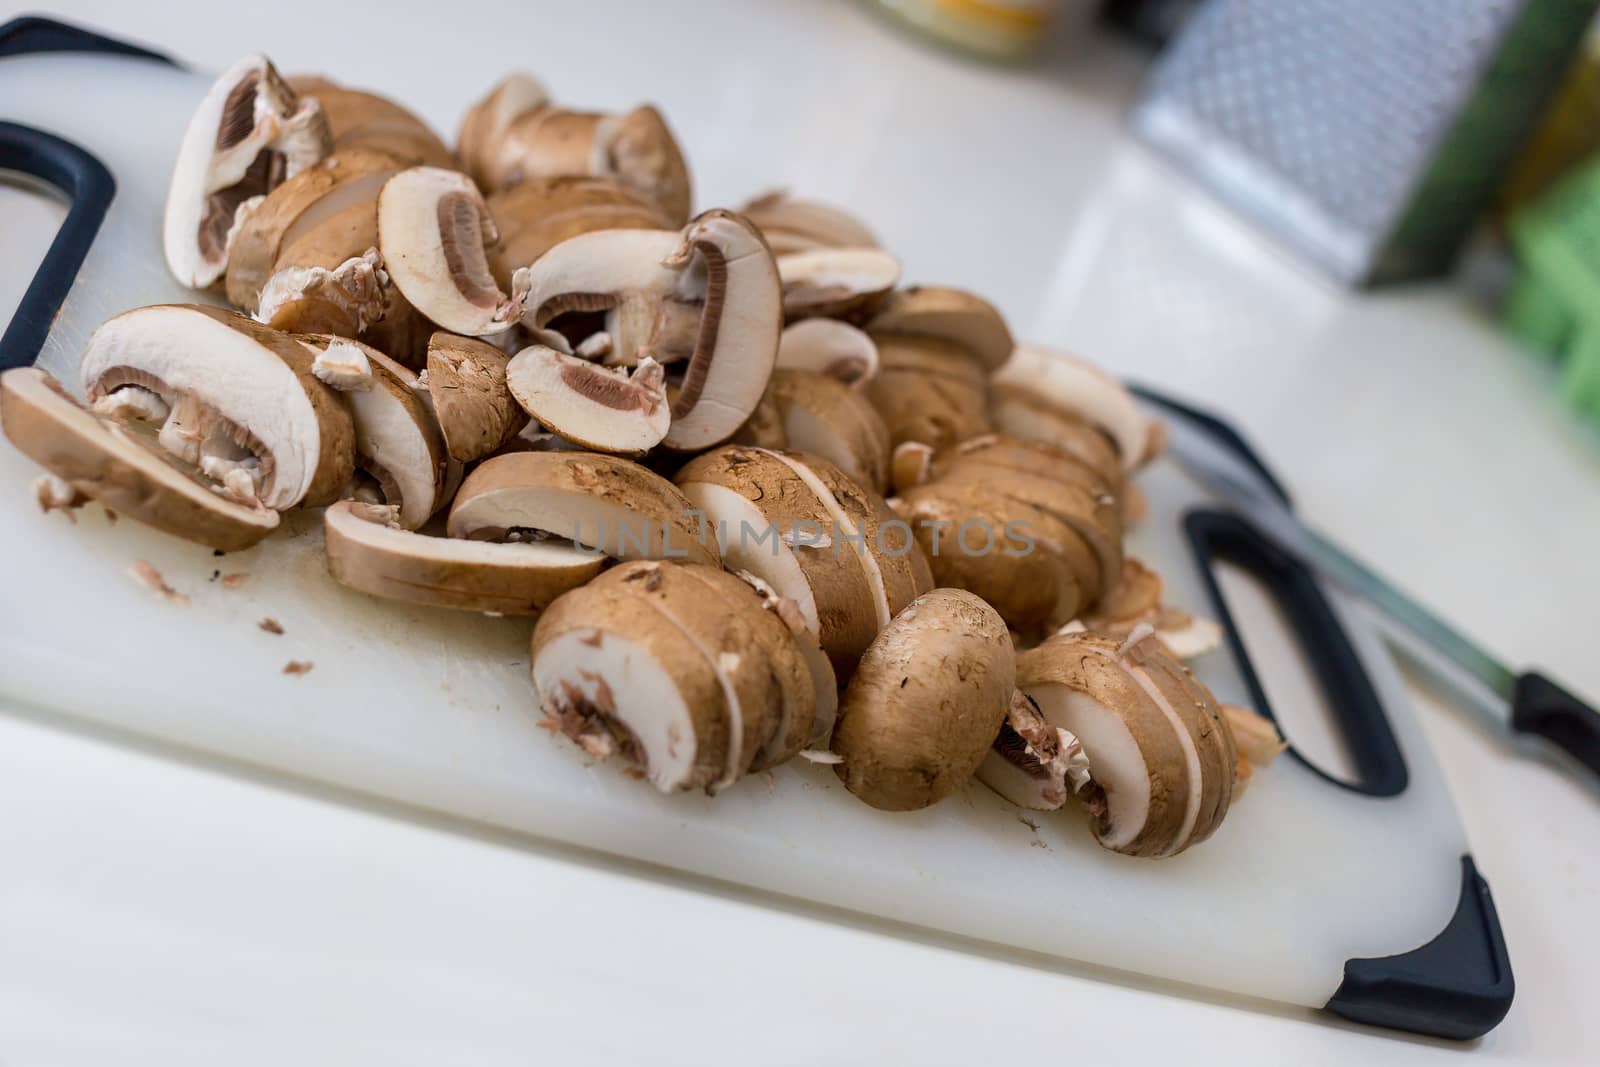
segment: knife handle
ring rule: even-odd
[[[1538,672],[1530,671],[1517,676],[1512,696],[1511,725],[1515,731],[1538,735],[1561,748],[1600,776],[1600,712]]]

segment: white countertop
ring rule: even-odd
[[[733,202],[777,184],[856,207],[905,260],[909,279],[967,285],[997,300],[1019,335],[1083,351],[1123,374],[1230,413],[1290,485],[1304,514],[1512,661],[1540,665],[1581,692],[1600,694],[1590,615],[1600,595],[1600,437],[1559,405],[1547,366],[1518,352],[1456,289],[1428,285],[1354,299],[1303,270],[1119,135],[1120,114],[1136,93],[1140,57],[1116,45],[1024,72],[986,67],[922,47],[849,4],[473,2],[422,20],[391,4],[278,2],[268,16],[195,3],[165,3],[159,29],[140,5],[78,2],[59,15],[213,66],[261,48],[288,70],[318,70],[399,96],[450,133],[461,110],[505,69],[531,68],[565,101],[608,108],[654,99],[686,142],[702,205]],[[389,811],[94,736],[18,711],[0,722],[0,1065],[577,1062],[994,1063],[1040,1054],[1098,1064],[1189,1057],[1204,1062],[1447,1062],[1458,1046],[1374,1032],[1317,1016],[1151,988],[728,894],[509,838],[469,837]],[[1600,978],[1600,796],[1510,752],[1419,689],[1417,700],[1505,926],[1519,990],[1509,1017],[1473,1054],[1506,1062],[1579,1063],[1596,1056],[1589,1005]],[[0,314],[12,307],[32,267],[0,261]],[[15,253],[49,231],[5,222]]]

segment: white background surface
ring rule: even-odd
[[[213,66],[262,48],[289,71],[317,69],[396,95],[450,132],[461,109],[504,69],[529,67],[572,103],[617,108],[648,97],[663,105],[695,165],[698,204],[730,203],[777,183],[857,207],[906,261],[908,278],[966,285],[993,296],[1022,335],[1082,350],[1126,374],[1229,411],[1288,480],[1305,514],[1516,662],[1538,662],[1583,692],[1600,693],[1590,618],[1600,587],[1600,443],[1556,402],[1546,368],[1517,353],[1452,290],[1425,286],[1357,300],[1325,286],[1117,137],[1121,111],[1136,91],[1139,59],[1120,49],[1068,56],[1036,71],[993,70],[922,48],[851,6],[800,4],[553,4],[459,4],[426,19],[371,5],[281,3],[251,19],[211,5],[163,4],[160,26],[131,4],[79,5],[62,15]],[[179,763],[23,717],[0,716],[0,1063],[707,1062],[726,1051],[755,1062],[1002,1062],[1010,1055],[1072,1056],[1089,1063],[1192,1057],[1202,1062],[1441,1061],[1461,1051],[1303,1016],[1158,991],[726,896],[510,841],[466,838],[379,812]],[[1420,693],[1420,711],[1452,783],[1477,858],[1493,886],[1520,987],[1511,1015],[1474,1053],[1504,1061],[1580,1063],[1600,1055],[1587,1015],[1600,975],[1600,806],[1594,794],[1509,753]],[[32,268],[0,266],[0,307],[10,308]],[[1040,918],[1092,915],[1093,901],[1039,901]]]

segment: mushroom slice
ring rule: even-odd
[[[530,266],[518,269],[514,275],[513,300],[523,308],[523,325],[535,329],[547,327],[560,316],[575,312],[605,312],[605,331],[611,338],[614,362],[632,363],[637,354],[655,354],[662,341],[657,335],[658,313],[680,282],[679,272],[664,262],[678,251],[683,239],[674,231],[636,229],[595,231],[576,235],[554,246]]]
[[[1015,686],[1015,659],[1005,624],[994,609],[971,592],[938,588],[914,600],[873,641],[847,687],[832,740],[832,750],[843,759],[834,769],[849,791],[874,808],[893,811],[918,810],[949,796],[968,782],[984,760],[1006,716]]]
[[[379,484],[384,502],[397,507],[396,523],[404,530],[418,529],[443,505],[447,456],[438,424],[422,395],[416,374],[374,349],[353,340],[326,335],[303,335],[299,339],[318,353],[318,361],[361,361],[368,369],[368,389],[346,393],[354,426],[357,467],[368,472]]]
[[[894,491],[903,492],[927,483],[931,478],[933,449],[922,442],[905,441],[892,450],[890,462],[890,486]]]
[[[426,536],[400,527],[398,506],[342,501],[330,506],[324,514],[325,551],[330,574],[343,585],[370,595],[422,605],[507,615],[538,615],[560,595],[591,580],[604,567],[604,558],[559,541],[501,544]]]
[[[692,200],[688,169],[675,138],[659,111],[647,104],[620,115],[606,116],[596,125],[591,153],[591,172],[614,177],[624,185],[657,203],[675,223],[688,219]]]
[[[823,316],[836,317],[860,311],[881,300],[899,282],[901,269],[899,260],[889,252],[878,248],[816,249],[777,256],[776,261],[783,287],[783,308],[786,319],[792,320]]]
[[[665,261],[667,266],[686,270],[695,278],[704,277],[704,310],[700,317],[699,334],[672,408],[671,425],[663,444],[678,451],[697,451],[726,440],[745,422],[758,404],[775,364],[782,325],[781,289],[775,262],[759,232],[745,219],[724,210],[711,210],[695,218],[683,231],[681,246]]]
[[[990,432],[988,386],[981,368],[959,345],[931,338],[873,334],[881,358],[878,374],[865,384],[867,396],[884,419],[895,447],[908,441],[939,449]]]
[[[768,645],[757,639],[751,628],[768,622],[759,602],[749,595],[732,602],[684,571],[701,570],[713,573],[712,568],[671,564],[654,561],[634,561],[617,566],[595,581],[597,586],[623,589],[630,598],[646,603],[678,626],[711,665],[727,707],[728,753],[722,773],[707,785],[708,792],[717,793],[750,771],[759,750],[767,743],[781,716],[785,693],[771,661]]]
[[[975,295],[960,289],[926,286],[907,288],[890,295],[868,324],[867,330],[875,336],[890,334],[908,335],[941,340],[957,346],[987,369],[995,370],[1007,361],[1015,345],[1004,319],[993,305]]]
[[[777,365],[779,369],[809,371],[825,374],[849,385],[862,385],[877,373],[879,361],[878,349],[869,334],[847,323],[829,318],[810,318],[786,326],[781,335]]]
[[[495,453],[527,426],[528,418],[511,393],[507,381],[508,357],[496,347],[480,340],[436,331],[428,342],[426,382],[432,406],[450,457],[464,464]]]
[[[387,316],[391,302],[386,277],[376,250],[369,250],[366,254],[348,259],[331,269],[318,266],[288,267],[273,274],[262,288],[256,312],[257,320],[272,328],[288,332],[335,333],[342,336],[362,336]]]
[[[1221,704],[1220,710],[1235,741],[1238,756],[1254,768],[1265,767],[1274,761],[1288,746],[1272,721],[1251,710],[1237,705]]]
[[[489,266],[487,248],[498,241],[498,234],[481,195],[468,176],[436,167],[415,167],[397,174],[384,184],[378,199],[378,246],[390,276],[403,295],[421,313],[442,328],[458,334],[479,336],[504,332],[520,319],[520,307],[499,290]]]
[[[565,240],[589,232],[618,229],[677,230],[676,225],[660,208],[610,179],[579,176],[562,176],[529,180],[491,195],[488,205],[501,233],[501,243],[491,251],[491,265],[499,282],[510,291],[514,286],[514,269],[536,262],[540,256]]]
[[[753,199],[738,210],[761,230],[776,256],[818,248],[847,248],[876,247],[880,244],[869,228],[851,214],[826,203],[794,198],[781,189]]]
[[[506,367],[508,388],[519,404],[545,428],[586,448],[615,454],[640,455],[658,444],[666,434],[670,419],[664,374],[659,364],[647,357],[630,375],[624,370],[601,367],[576,356],[563,354],[541,344],[523,349]]]
[[[361,148],[383,151],[395,157],[405,166],[424,165],[454,169],[458,163],[450,151],[427,124],[410,111],[387,97],[365,91],[346,88],[318,76],[294,76],[287,80],[297,92],[318,102],[325,113],[335,149],[340,151]]]
[[[1131,394],[1111,375],[1084,360],[1036,345],[1022,343],[993,374],[993,384],[1027,391],[1053,409],[1087,420],[1102,430],[1114,441],[1123,467],[1130,470],[1148,463],[1159,452],[1162,433],[1158,425],[1139,409]]]
[[[541,709],[555,727],[578,744],[593,759],[618,754],[635,765],[652,786],[665,793],[708,787],[725,773],[729,748],[729,708],[714,666],[677,624],[615,583],[595,583],[565,595],[540,617],[532,638],[531,671]]]
[[[471,107],[464,117],[457,142],[457,152],[471,177],[483,188],[494,188],[494,158],[511,124],[523,115],[543,107],[549,103],[549,95],[542,83],[527,73],[516,72],[501,80],[486,96]]]
[[[135,386],[157,393],[170,409],[157,439],[167,450],[221,482],[233,471],[245,472],[232,480],[236,493],[248,488],[266,507],[282,510],[302,504],[314,506],[334,501],[354,471],[354,434],[350,414],[342,398],[313,375],[314,353],[294,339],[234,313],[204,306],[156,305],[124,313],[107,321],[90,336],[81,364],[82,382],[92,404],[124,387]]]
[[[613,456],[581,452],[517,452],[495,456],[480,465],[461,483],[446,526],[451,537],[499,541],[527,531],[537,531],[578,542],[580,546],[621,559],[679,559],[719,567],[721,562],[715,542],[701,536],[693,505],[673,484],[637,464]]]
[[[978,779],[1009,801],[1029,810],[1052,811],[1062,808],[1070,796],[1086,786],[1090,778],[1087,759],[1078,740],[1069,732],[1047,722],[1031,699],[1019,690],[1013,694],[1006,721],[977,772]]]
[[[996,428],[1006,435],[1025,440],[1046,442],[1063,450],[1113,484],[1121,480],[1125,491],[1131,487],[1116,447],[1110,437],[1088,421],[1051,405],[1027,388],[996,383],[990,387],[991,412]]]
[[[314,101],[300,101],[265,56],[251,54],[231,65],[213,84],[191,118],[182,141],[169,188],[163,227],[164,252],[170,271],[184,285],[202,289],[211,287],[226,270],[230,244],[241,216],[281,182],[323,158],[333,147],[323,111]]]
[[[111,510],[169,534],[225,551],[240,550],[258,542],[278,526],[279,514],[268,508],[231,501],[176,467],[121,426],[97,418],[71,397],[53,377],[38,368],[26,367],[0,373],[0,424],[15,447],[69,485],[74,498],[79,495],[97,500]]]
[[[838,381],[817,372],[775,370],[769,390],[784,428],[784,438],[792,449],[819,455],[837,465],[852,481],[881,494],[887,483],[889,456],[889,433],[881,418],[863,394]]]
[[[1098,497],[1110,494],[1120,495],[1126,486],[1120,470],[1114,466],[1109,470],[1085,462],[1068,449],[1053,441],[1023,439],[1001,434],[986,434],[969,439],[942,451],[932,458],[930,476],[936,478],[960,466],[986,466],[1041,476],[1079,486]]]
[[[375,239],[376,196],[383,182],[403,165],[385,152],[359,149],[334,152],[320,163],[306,168],[271,191],[240,224],[229,251],[226,278],[226,298],[239,309],[253,314],[258,306],[261,290],[275,269],[280,252],[354,200],[371,204]]]
[[[877,631],[883,600],[866,573],[865,553],[839,543],[834,512],[825,505],[813,487],[779,452],[744,446],[725,446],[696,458],[678,472],[675,482],[715,532],[728,568],[750,573],[793,604],[805,627],[816,636],[839,676],[847,676]]]

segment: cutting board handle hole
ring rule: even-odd
[[[61,190],[31,175],[11,170],[0,170],[0,230],[7,236],[0,250],[0,324],[9,323],[45,255],[67,217],[71,202]]]

